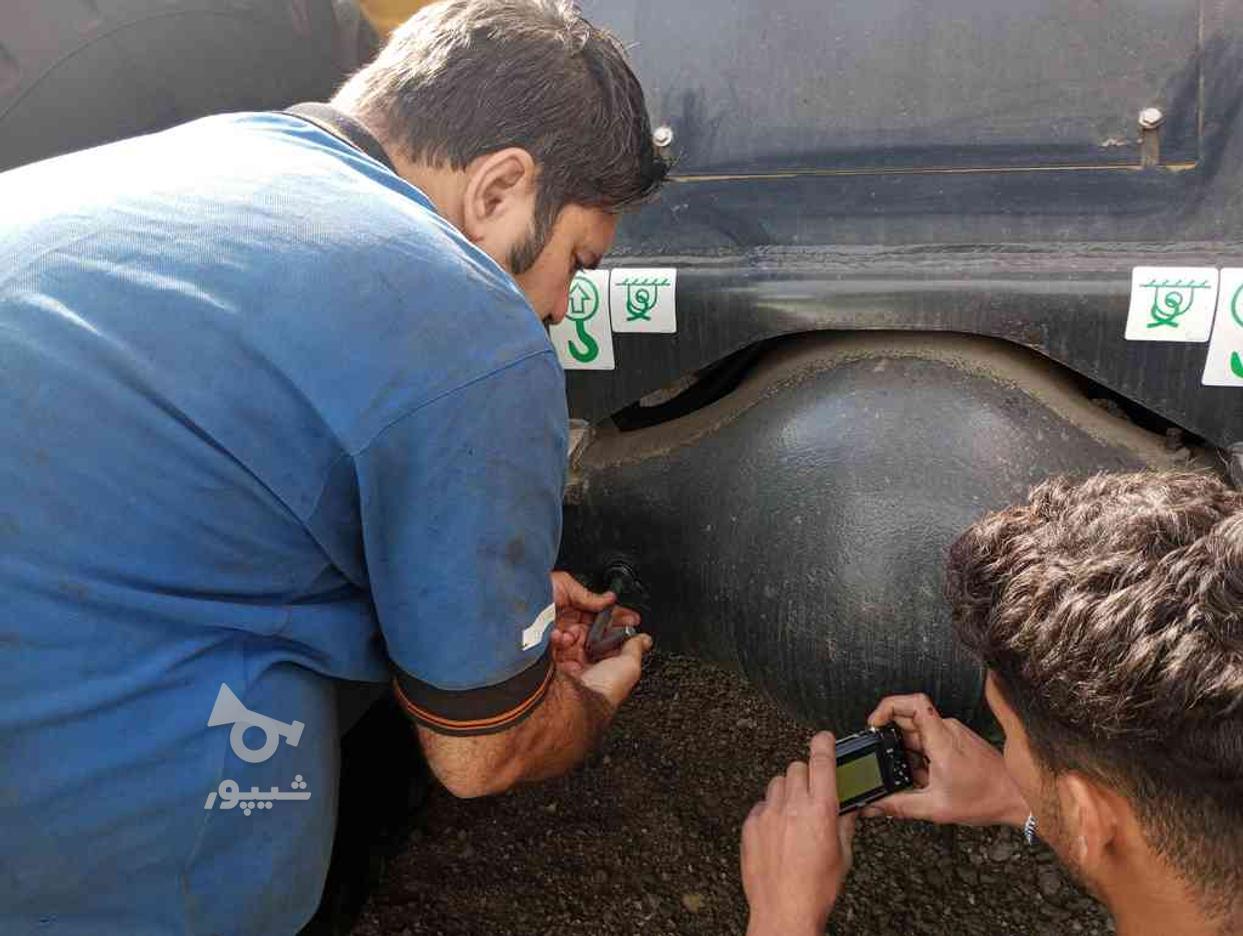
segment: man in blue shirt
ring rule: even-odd
[[[563,377],[541,321],[561,316],[574,270],[595,265],[611,244],[618,211],[651,195],[663,176],[638,85],[617,42],[558,0],[454,0],[424,8],[328,107],[221,117],[0,174],[0,707],[0,932],[70,934],[293,934],[315,911],[331,847],[338,763],[334,679],[392,681],[437,777],[459,796],[483,795],[568,769],[587,752],[638,678],[648,637],[633,638],[614,659],[586,665],[581,619],[612,601],[550,572],[557,551],[567,432]]]

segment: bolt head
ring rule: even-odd
[[[666,125],[665,124],[654,129],[652,138],[655,145],[660,148],[664,148],[669,146],[673,143],[674,135],[672,128]]]
[[[1139,125],[1143,129],[1154,129],[1160,125],[1164,119],[1164,114],[1158,107],[1149,107],[1140,111],[1138,118]]]

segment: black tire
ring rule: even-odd
[[[0,170],[129,136],[152,132],[212,113],[280,108],[300,100],[324,99],[341,80],[332,0],[5,0],[0,5]]]

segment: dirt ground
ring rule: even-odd
[[[741,822],[773,774],[804,753],[811,729],[796,722],[734,674],[691,660],[655,653],[632,701],[622,710],[602,750],[571,776],[488,800],[457,801],[438,786],[429,796],[421,825],[387,866],[352,936],[413,936],[417,934],[520,936],[594,934],[743,934],[747,910],[739,881],[737,850]],[[1113,925],[1100,907],[1071,884],[1044,847],[1027,848],[1016,831],[942,828],[874,819],[861,825],[854,866],[827,932],[840,935],[1037,936],[1113,933]]]

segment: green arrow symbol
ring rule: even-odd
[[[591,280],[582,276],[576,276],[572,282],[569,297],[567,317],[574,322],[577,337],[583,346],[581,350],[571,338],[567,343],[567,348],[572,357],[581,363],[588,363],[596,359],[599,353],[599,345],[587,330],[586,323],[595,316],[599,309],[600,299],[598,290]]]
[[[1231,370],[1238,378],[1243,379],[1243,357],[1240,356],[1239,352],[1236,351],[1231,353],[1230,362]]]
[[[590,316],[586,314],[589,297],[585,292],[575,290],[571,295],[569,303],[570,308],[569,312],[571,319],[584,319]]]

